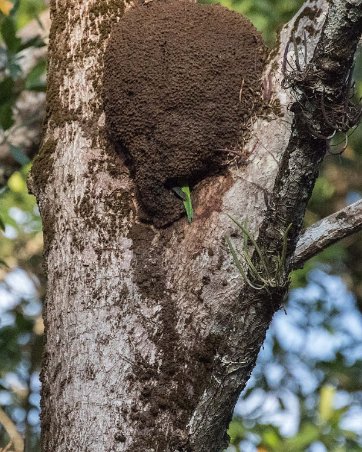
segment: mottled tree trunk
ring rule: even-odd
[[[248,380],[274,312],[279,308],[287,291],[289,266],[301,229],[305,209],[326,148],[326,140],[310,133],[298,105],[306,101],[296,87],[301,80],[290,79],[293,88],[282,89],[282,69],[286,46],[293,30],[296,37],[308,34],[308,60],[318,45],[320,54],[329,46],[320,37],[333,41],[340,25],[358,29],[338,57],[340,66],[351,64],[361,27],[360,12],[347,24],[344,3],[357,10],[357,2],[310,1],[281,33],[279,46],[264,73],[264,97],[271,107],[268,117],[255,119],[252,135],[247,147],[250,153],[248,164],[242,168],[231,167],[226,175],[205,179],[195,194],[195,221],[190,226],[184,218],[165,229],[159,230],[138,220],[133,181],[127,167],[107,139],[102,102],[103,55],[112,25],[125,14],[128,7],[119,0],[52,0],[51,5],[52,25],[50,39],[46,127],[41,150],[34,163],[31,186],[38,199],[43,220],[48,291],[45,309],[46,345],[42,374],[42,446],[44,451],[221,451],[226,444],[226,429],[238,396]],[[237,270],[225,242],[225,235],[230,234],[237,245],[241,242],[240,232],[227,215],[246,221],[270,267],[270,283],[260,291],[245,284]],[[289,227],[287,253],[282,269],[276,274],[276,263]],[[321,33],[329,7],[332,11],[330,28]],[[309,102],[311,124],[319,130],[313,107]],[[292,45],[289,51],[291,61],[295,59]],[[313,81],[304,81],[309,89]],[[253,260],[260,265],[257,254]]]

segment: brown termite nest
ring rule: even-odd
[[[163,2],[151,1],[145,5],[136,7],[129,11],[112,30],[105,56],[104,81],[104,104],[108,131],[119,152],[125,154],[136,184],[138,200],[147,219],[159,227],[172,223],[183,214],[183,205],[171,188],[188,184],[193,187],[205,177],[218,174],[225,170],[229,149],[240,149],[251,120],[261,107],[261,79],[266,53],[261,36],[249,21],[238,14],[218,5],[205,5],[179,1]]]

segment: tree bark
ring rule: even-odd
[[[37,197],[43,221],[48,289],[45,311],[46,343],[42,374],[42,446],[44,451],[221,451],[227,444],[226,429],[238,396],[248,380],[274,312],[279,308],[287,291],[292,258],[301,230],[305,208],[326,149],[325,133],[329,133],[331,108],[345,102],[345,96],[338,94],[345,83],[361,31],[361,12],[357,1],[309,1],[281,32],[279,44],[265,69],[264,96],[275,111],[266,118],[255,118],[251,140],[246,144],[250,154],[247,167],[230,167],[227,174],[204,180],[195,192],[195,221],[190,225],[184,218],[163,230],[138,221],[134,185],[127,167],[107,140],[102,102],[103,56],[112,24],[119,20],[129,6],[117,0],[62,2],[53,0],[51,4],[52,25],[50,39],[46,129],[41,150],[34,163],[30,185]],[[247,221],[249,234],[256,239],[252,261],[260,274],[260,280],[245,267],[254,285],[249,285],[240,277],[224,238],[230,234],[236,247],[242,246],[242,232],[228,217]],[[286,69],[286,56],[292,65],[303,46],[294,47],[291,36],[302,42],[306,32],[308,54],[302,68]],[[337,38],[350,29],[348,43],[338,46],[338,61],[328,65],[328,56],[333,56]],[[327,92],[326,111],[321,112],[321,93]],[[334,71],[343,71],[336,80],[331,75]],[[326,126],[321,113],[330,119]]]
[[[321,220],[310,227],[300,237],[293,257],[292,264],[292,268],[300,268],[307,260],[316,255],[325,248],[350,235],[356,233],[362,229],[362,201],[360,200]]]

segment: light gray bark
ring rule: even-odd
[[[55,1],[51,2],[52,28],[50,37],[47,124],[42,149],[34,164],[31,185],[38,199],[44,225],[48,290],[44,317],[47,341],[42,376],[42,434],[44,451],[220,451],[226,444],[226,428],[238,395],[247,382],[273,314],[287,292],[289,267],[300,232],[305,208],[324,154],[325,141],[306,132],[305,119],[297,109],[311,85],[299,86],[297,74],[288,74],[292,89],[282,89],[284,53],[292,32],[303,38],[307,29],[309,71],[313,74],[313,53],[316,46],[325,45],[324,36],[333,41],[333,29],[348,26],[344,2],[356,15],[356,35],[361,32],[361,14],[357,2],[317,0],[309,2],[281,32],[279,47],[265,71],[265,97],[280,105],[280,113],[255,120],[251,139],[246,147],[251,151],[247,167],[230,169],[229,174],[203,183],[197,194],[195,220],[190,226],[184,219],[162,231],[138,222],[133,183],[127,168],[106,139],[101,98],[103,55],[111,25],[123,15],[124,5],[118,1]],[[228,216],[247,221],[249,230],[270,265],[270,272],[278,283],[257,291],[242,282],[225,243],[225,235],[232,235],[237,246],[241,241],[240,233]],[[279,275],[273,273],[288,228],[288,243],[285,267]],[[345,53],[345,59],[350,63],[358,38]],[[321,33],[330,7],[332,19]],[[310,113],[313,127],[318,128],[313,109]],[[289,46],[289,60],[295,60],[294,48]],[[336,7],[340,14],[339,22],[334,20]],[[254,261],[257,267],[261,261],[255,254]]]
[[[300,236],[293,258],[292,263],[293,268],[301,267],[307,260],[316,255],[321,251],[332,244],[362,229],[362,199],[321,220],[310,227]]]

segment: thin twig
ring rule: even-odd
[[[14,449],[15,452],[23,452],[24,450],[24,443],[23,439],[17,430],[17,429],[14,423],[1,407],[0,408],[0,423],[6,431],[13,445]]]

